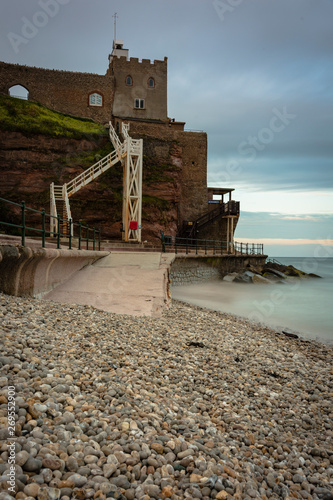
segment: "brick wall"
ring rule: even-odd
[[[38,102],[56,111],[74,115],[85,118],[89,118],[102,123],[108,123],[111,118],[114,88],[114,80],[112,75],[103,75],[44,69],[0,62],[0,92],[8,94],[11,87],[17,85],[21,85],[29,91],[29,100]],[[102,106],[89,106],[89,94],[98,92],[103,98]]]

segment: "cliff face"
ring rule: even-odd
[[[44,207],[49,213],[49,187],[51,182],[60,185],[70,180],[111,151],[112,146],[107,136],[77,139],[11,131],[0,131],[0,197],[20,203],[23,199],[27,206],[40,210]],[[159,144],[157,140],[151,139],[145,146],[143,178],[142,240],[158,239],[161,229],[167,234],[175,234],[177,229],[178,207],[180,197],[181,153],[173,141]],[[101,228],[102,238],[121,238],[120,227],[122,216],[122,166],[117,164],[93,182],[74,195],[70,200],[72,214],[74,221],[83,220],[91,227]],[[8,218],[8,209],[0,202],[0,221],[4,215]],[[15,215],[19,208],[12,210]],[[159,149],[164,152],[159,154]]]

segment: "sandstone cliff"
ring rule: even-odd
[[[25,201],[27,206],[40,210],[44,208],[49,212],[49,183],[62,184],[70,180],[111,151],[112,146],[106,133],[92,134],[77,134],[68,138],[62,134],[38,133],[38,128],[34,124],[30,133],[28,126],[8,126],[8,122],[15,124],[15,116],[11,122],[2,112],[0,116],[0,197],[17,202]],[[159,155],[159,140],[152,138],[144,142],[143,197],[142,237],[144,241],[159,238],[160,229],[169,234],[176,234],[180,192],[181,154],[174,141],[163,142],[163,154]],[[83,220],[91,227],[101,228],[103,239],[121,239],[120,227],[122,216],[122,166],[117,164],[92,183],[81,190],[70,199],[74,221]],[[1,202],[0,207],[0,218],[15,217],[15,210],[10,212]],[[23,109],[31,109],[32,103],[23,103],[28,107]]]

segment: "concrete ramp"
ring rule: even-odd
[[[165,307],[168,307],[170,301],[169,288],[169,268],[176,255],[157,252],[114,252],[76,273],[67,282],[62,284],[43,297],[57,302],[90,305],[102,310],[120,314],[159,316]]]

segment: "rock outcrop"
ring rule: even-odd
[[[253,266],[249,265],[245,271],[241,273],[231,273],[223,277],[223,280],[229,282],[254,283],[259,284],[282,283],[289,278],[321,278],[317,275],[312,273],[306,273],[298,269],[291,265],[287,266],[276,262],[269,261],[262,266]]]

